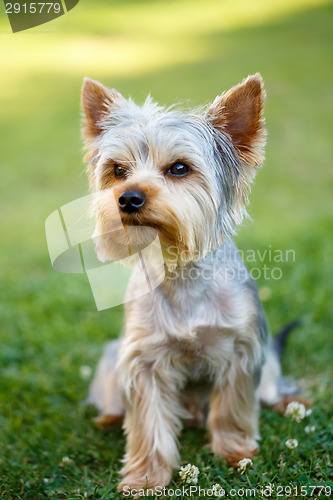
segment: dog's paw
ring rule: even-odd
[[[302,404],[308,409],[312,406],[312,402],[300,396],[295,395],[293,396],[289,396],[282,399],[275,404],[272,408],[274,411],[280,414],[284,414],[289,403],[294,402],[298,402]]]
[[[254,448],[250,449],[247,449],[242,452],[237,451],[228,453],[225,457],[224,457],[230,467],[237,468],[239,465],[239,463],[242,459],[247,458],[251,458],[257,454],[258,450],[258,448]]]
[[[216,455],[220,455],[227,461],[228,465],[237,469],[239,461],[245,458],[251,458],[257,454],[259,448],[255,440],[249,438],[245,438],[235,434],[233,435],[226,434],[224,435],[220,435],[218,439],[214,439],[209,446],[212,452]]]
[[[118,486],[118,491],[128,494],[130,493],[132,498],[137,498],[143,495],[143,490],[150,490],[147,492],[149,495],[157,493],[159,489],[162,491],[163,487],[168,485],[170,483],[172,476],[172,471],[167,469],[162,469],[160,468],[156,471],[147,471],[147,473],[143,473],[138,470],[137,473],[130,473],[123,477],[123,479]]]
[[[103,415],[95,418],[94,419],[94,424],[99,428],[105,428],[111,426],[117,426],[123,423],[124,417],[123,415]]]

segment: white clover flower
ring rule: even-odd
[[[297,439],[288,439],[285,444],[286,444],[286,446],[290,449],[294,449],[298,446],[298,442]]]
[[[246,471],[248,467],[252,466],[253,464],[252,460],[249,458],[244,458],[238,462],[238,466],[237,470],[242,474]]]
[[[307,409],[305,415],[307,417],[311,415],[312,413],[312,409]]]
[[[309,425],[304,428],[306,429],[304,429],[307,434],[309,434],[315,432],[316,427],[313,425]]]
[[[185,483],[190,484],[196,484],[198,480],[199,471],[198,467],[195,466],[190,464],[185,465],[187,466],[182,466],[179,472],[179,476]]]
[[[79,370],[80,372],[80,377],[84,380],[89,380],[91,377],[92,373],[92,369],[90,366],[86,365],[82,365]]]
[[[263,301],[267,301],[271,298],[272,294],[272,289],[268,287],[260,287],[259,290],[259,296],[262,302]]]
[[[71,464],[73,462],[72,459],[71,460],[68,456],[64,456],[61,461],[62,463],[66,463]]]
[[[225,491],[220,484],[217,483],[213,485],[211,489],[212,489],[212,494],[215,496],[221,497],[225,495]]]
[[[306,409],[304,405],[303,404],[296,401],[294,401],[289,403],[285,411],[284,415],[288,417],[289,416],[290,416],[292,421],[293,420],[300,424],[301,420],[305,418],[306,414]]]

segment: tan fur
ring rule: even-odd
[[[108,89],[98,82],[85,78],[81,94],[81,104],[84,115],[84,119],[82,123],[82,128],[84,136],[88,138],[93,138],[99,134],[102,130],[100,123],[103,118],[108,112],[114,101],[122,98],[121,94],[114,89]]]
[[[265,131],[262,113],[265,94],[261,77],[257,73],[217,98],[204,114],[181,114],[158,107],[148,98],[142,108],[124,99],[117,91],[107,89],[97,82],[86,80],[82,92],[82,107],[86,117],[83,132],[88,150],[88,174],[96,199],[91,211],[96,220],[95,234],[97,254],[101,260],[122,259],[139,251],[150,239],[149,229],[159,235],[165,264],[165,281],[148,295],[126,303],[125,331],[118,346],[112,343],[101,361],[91,389],[91,398],[100,410],[100,425],[117,422],[125,412],[124,429],[128,439],[119,489],[164,486],[170,482],[173,469],[179,466],[178,438],[184,418],[202,426],[209,399],[208,427],[212,452],[223,456],[233,467],[243,457],[252,457],[258,450],[258,385],[266,351],[267,328],[255,287],[230,240],[234,227],[243,220],[250,185],[263,158]],[[145,201],[140,209],[127,212],[119,208],[118,201],[122,193],[135,190],[145,194]],[[141,276],[135,267],[128,288],[129,292],[142,289]],[[169,168],[178,163],[188,166],[188,175],[181,177],[170,175]],[[116,164],[126,169],[123,177],[117,177]],[[275,388],[276,376],[271,377]],[[244,280],[236,273],[245,274]]]
[[[263,106],[266,96],[263,86],[263,81],[261,75],[257,74],[249,77],[239,84],[215,99],[213,103],[206,113],[206,115],[216,127],[222,129],[229,134],[243,161],[247,164],[256,165],[260,165],[263,160],[263,147],[266,134],[264,126],[264,121],[262,117]]]
[[[302,404],[307,408],[311,408],[312,404],[313,403],[309,400],[304,398],[296,395],[286,397],[274,404],[273,409],[273,410],[277,412],[277,413],[284,414],[289,403],[294,402],[298,402]]]
[[[207,118],[212,121],[213,125],[229,134],[238,153],[243,162],[243,166],[239,180],[236,187],[238,194],[237,198],[240,202],[240,210],[242,206],[248,202],[248,186],[254,179],[256,172],[256,167],[260,166],[264,159],[264,148],[266,136],[265,123],[263,116],[263,108],[266,97],[266,93],[264,89],[262,77],[258,74],[249,77],[239,84],[220,96],[217,97],[206,113]]]
[[[236,371],[223,387],[215,387],[212,393],[208,418],[207,425],[210,434],[212,451],[217,455],[222,455],[227,461],[229,465],[236,467],[239,460],[245,457],[250,458],[256,454],[258,447],[256,440],[258,436],[258,421],[257,417],[258,409],[258,402],[256,401],[254,388],[252,382],[246,374],[239,369],[236,364],[233,364],[231,369]]]

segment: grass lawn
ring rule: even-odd
[[[312,495],[309,486],[317,486],[311,498],[327,498],[328,490],[319,491],[318,486],[332,486],[332,323],[333,271],[332,76],[332,3],[324,0],[262,0],[96,1],[81,0],[74,10],[45,26],[13,35],[2,10],[0,16],[1,75],[0,80],[0,205],[2,213],[0,330],[0,499],[119,499],[116,488],[125,442],[120,428],[96,429],[93,424],[94,409],[80,406],[89,386],[81,366],[95,367],[105,342],[118,335],[122,327],[122,306],[97,313],[86,276],[55,273],[50,264],[44,235],[44,221],[53,210],[87,193],[87,183],[83,169],[79,128],[79,94],[83,75],[98,79],[141,101],[148,92],[164,105],[186,100],[196,105],[210,100],[251,73],[262,72],[268,92],[266,115],[269,134],[265,164],[252,190],[250,211],[254,222],[247,222],[238,234],[237,245],[245,251],[253,249],[262,256],[266,249],[294,250],[295,258],[278,264],[282,271],[281,279],[257,277],[267,316],[273,333],[292,318],[303,318],[303,325],[292,334],[283,362],[285,373],[299,379],[304,396],[314,400],[313,414],[298,425],[266,408],[261,415],[261,449],[247,473],[242,475],[211,455],[206,448],[206,431],[185,429],[180,439],[182,464],[192,463],[200,468],[199,485],[205,489],[218,482],[225,490],[273,485],[299,487],[281,492],[280,497],[300,498],[302,485],[308,499]],[[251,268],[273,267],[267,256],[249,264]],[[284,442],[291,436],[300,442],[296,450],[288,450]],[[315,425],[314,433],[306,434],[304,425]],[[176,472],[171,487],[181,484]],[[268,498],[258,490],[255,498]],[[270,498],[278,498],[277,488]]]

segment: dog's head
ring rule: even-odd
[[[234,234],[235,226],[241,222],[246,212],[246,205],[250,184],[255,175],[256,169],[262,163],[265,132],[262,113],[265,94],[261,76],[256,74],[217,98],[203,113],[182,113],[175,110],[158,107],[149,97],[140,108],[131,99],[127,100],[116,90],[107,88],[95,81],[85,78],[82,90],[82,108],[84,113],[83,132],[88,149],[86,157],[92,190],[97,193],[93,210],[96,217],[96,235],[101,235],[98,250],[101,260],[112,258],[111,232],[122,226],[133,227],[132,237],[142,238],[143,231],[135,233],[135,226],[153,228],[158,233],[166,262],[180,264],[201,258],[209,251]]]

